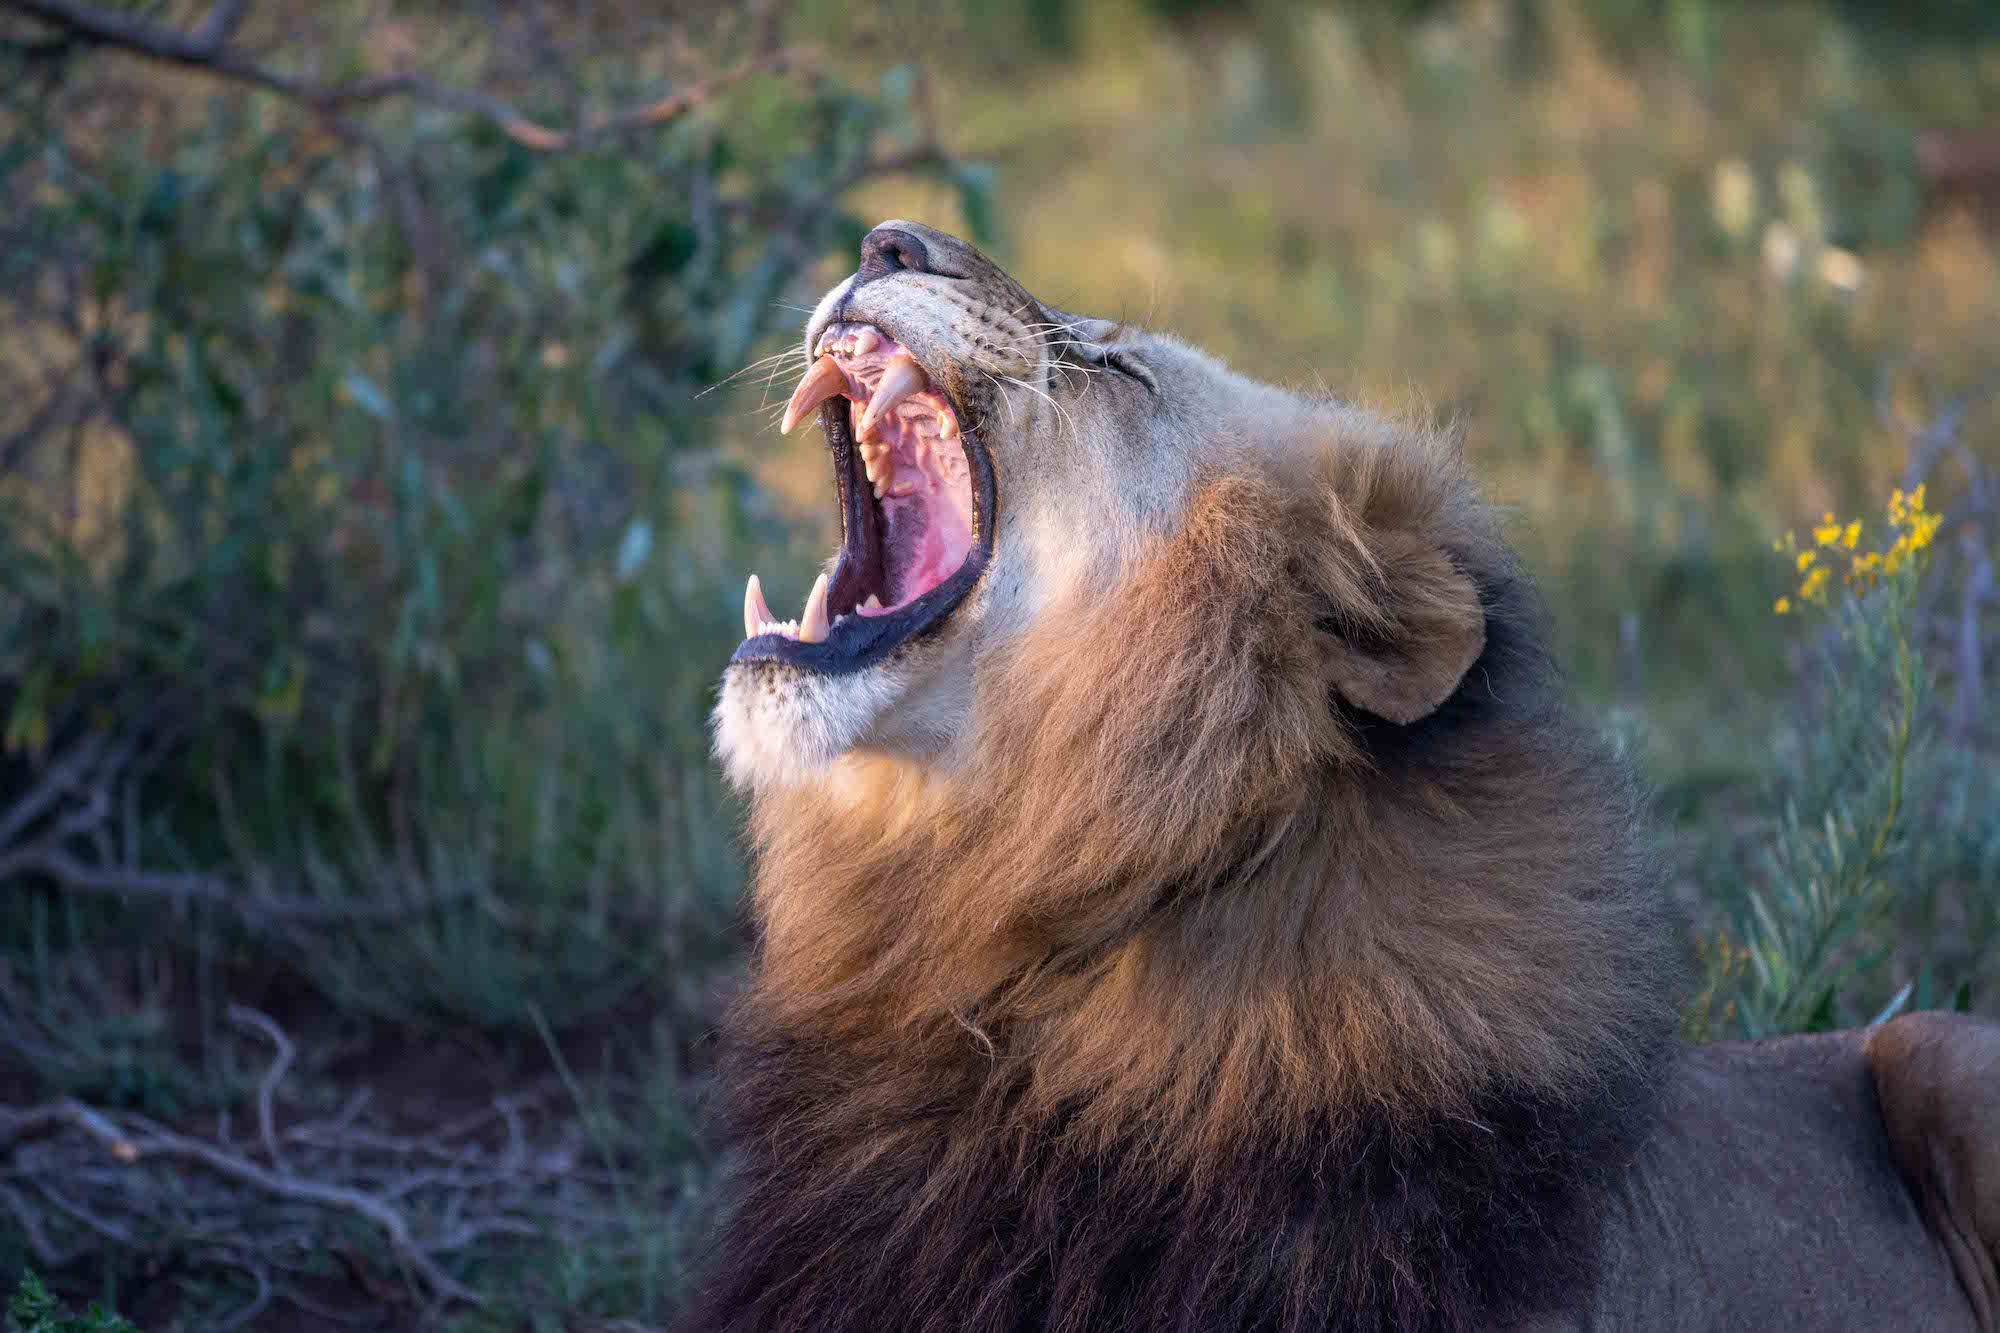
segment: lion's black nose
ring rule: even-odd
[[[860,247],[861,261],[857,277],[864,282],[899,271],[933,273],[929,254],[922,240],[911,233],[894,227],[881,226],[868,233]]]

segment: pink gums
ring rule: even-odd
[[[973,510],[971,480],[954,413],[944,396],[929,386],[907,397],[875,424],[869,439],[889,445],[889,468],[879,497],[887,583],[881,610],[863,609],[865,615],[882,615],[911,603],[949,578],[964,562],[972,548]],[[907,354],[900,345],[888,341],[866,354],[835,357],[846,377],[850,424],[858,440],[865,410],[892,358]],[[943,434],[949,421],[952,435]]]

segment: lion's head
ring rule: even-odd
[[[758,1002],[788,1023],[895,1034],[908,1053],[994,1043],[1033,1053],[1033,1088],[1014,1109],[1089,1106],[1082,1119],[1126,1128],[1138,1107],[1179,1146],[1228,1133],[1228,1098],[1262,1098],[1263,1114],[1312,1116],[1343,1102],[1434,1108],[1499,1081],[1551,1090],[1590,1083],[1612,1062],[1636,1062],[1662,1020],[1655,915],[1627,784],[1551,703],[1522,580],[1452,441],[1334,401],[1255,383],[1172,338],[1046,306],[965,243],[905,221],[869,233],[858,272],[826,294],[805,330],[810,362],[787,419],[819,409],[842,511],[843,545],[797,621],[774,624],[754,582],[716,716],[720,752],[752,796],[761,941]]]
[[[822,778],[843,755],[882,755],[936,768],[964,767],[985,687],[1051,610],[1130,602],[1141,564],[1184,528],[1200,496],[1219,482],[1260,489],[1262,504],[1329,482],[1330,451],[1351,476],[1349,503],[1312,495],[1352,557],[1327,588],[1302,588],[1291,630],[1325,682],[1357,710],[1397,723],[1413,723],[1443,703],[1479,654],[1485,635],[1477,591],[1450,541],[1452,490],[1443,457],[1369,458],[1398,439],[1384,424],[1328,400],[1308,400],[1244,378],[1172,338],[1046,306],[968,244],[913,222],[887,221],[867,235],[859,270],[822,299],[804,332],[809,367],[786,409],[786,431],[816,415],[829,446],[843,540],[799,616],[783,621],[768,609],[754,575],[745,591],[745,640],[731,661],[717,718],[718,745],[734,780],[757,788]],[[1353,507],[1384,461],[1413,475],[1385,478],[1397,494],[1370,499],[1388,512]],[[1192,572],[1186,587],[1145,590],[1179,602],[1204,592]],[[1181,608],[1167,604],[1143,619],[1171,619]]]

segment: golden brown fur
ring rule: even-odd
[[[1450,621],[1482,620],[1421,557],[1505,560],[1459,465],[1444,445],[1414,435],[1392,450],[1327,443],[1297,484],[1224,476],[1205,485],[1183,532],[1147,547],[1095,597],[1080,593],[1058,607],[977,686],[982,705],[970,769],[932,773],[885,759],[851,761],[825,786],[784,791],[756,803],[757,907],[764,930],[757,999],[774,1023],[905,1045],[917,1033],[955,1056],[1001,1034],[1034,1069],[1016,1118],[1079,1106],[1077,1130],[1106,1137],[1142,1117],[1169,1155],[1215,1148],[1250,1116],[1291,1118],[1363,1102],[1376,1109],[1459,1107],[1484,1079],[1560,1092],[1640,1053],[1625,1049],[1632,1006],[1656,1003],[1658,965],[1631,972],[1632,936],[1656,910],[1643,899],[1590,891],[1623,875],[1628,847],[1548,837],[1549,824],[1590,818],[1601,774],[1509,771],[1552,762],[1534,739],[1485,735],[1484,772],[1387,772],[1371,758],[1359,715],[1331,707],[1329,665],[1341,636],[1359,632],[1417,645]],[[1170,894],[1202,895],[1165,914]]]
[[[1973,1282],[1991,1287],[1995,1190],[1953,1201],[1993,1158],[1966,1152],[1936,1178],[1929,1230],[1890,1161],[1931,1162],[1936,1130],[2000,1112],[2000,1094],[1967,1094],[2000,1039],[1972,1064],[1841,1038],[1677,1056],[1671,1040],[1677,984],[1657,872],[1623,768],[1563,716],[1541,652],[1532,597],[1450,442],[1245,380],[1172,341],[1041,308],[971,247],[910,223],[893,223],[901,267],[865,266],[813,318],[871,320],[955,382],[954,397],[993,453],[1001,517],[990,568],[940,632],[869,673],[819,677],[764,663],[733,665],[718,710],[718,744],[751,792],[758,954],[725,1049],[735,1202],[690,1326],[706,1330],[1469,1330],[1477,1328],[1870,1328],[1909,1291],[1940,1328],[1972,1327],[1934,1229],[1959,1232]],[[1830,1297],[1813,1275],[1845,1264],[1857,1285]],[[1901,1126],[1893,1146],[1873,1100],[1880,1085]],[[1018,334],[1055,329],[1032,356]]]

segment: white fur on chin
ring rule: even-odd
[[[839,757],[856,747],[872,723],[896,702],[907,683],[885,665],[839,675],[823,675],[780,663],[735,663],[726,670],[722,692],[712,715],[715,751],[731,784],[744,791],[801,785],[823,775]]]

